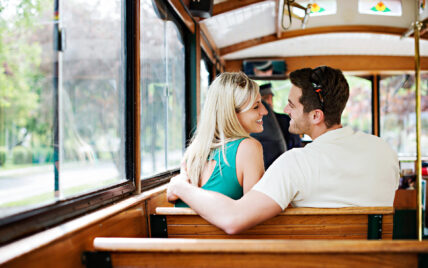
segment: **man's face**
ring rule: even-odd
[[[290,133],[299,134],[308,134],[310,130],[310,126],[311,126],[309,118],[309,113],[303,113],[303,106],[299,100],[302,94],[302,90],[294,85],[292,86],[289,93],[287,106],[284,108],[284,112],[288,114],[291,118],[290,122],[289,131]]]

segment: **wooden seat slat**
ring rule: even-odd
[[[367,238],[367,234],[356,234],[334,235],[330,234],[326,235],[298,235],[268,234],[248,234],[244,235],[240,234],[236,235],[218,234],[214,235],[174,235],[176,234],[167,236],[170,238],[184,238],[188,239],[192,238],[205,239],[333,239],[337,240],[344,239],[350,239],[359,240]],[[391,236],[392,239],[392,233]]]
[[[345,207],[341,208],[288,208],[278,215],[320,215],[318,214],[327,215],[353,214],[393,214],[394,212],[393,207]],[[162,207],[156,207],[156,215],[198,215],[195,211],[189,208]]]
[[[328,208],[288,208],[282,213],[240,234],[240,236],[230,236],[195,213],[192,209],[188,208],[158,207],[155,212],[166,218],[167,226],[165,235],[169,237],[208,238],[257,238],[261,239],[266,238],[284,239],[284,238],[307,239],[368,239],[369,215],[382,215],[382,233],[381,238],[386,239],[392,239],[394,209],[391,207],[359,207],[337,208],[332,209]],[[371,238],[378,238],[378,236],[371,234]]]
[[[233,239],[183,239],[141,238],[116,238],[96,237],[93,243],[95,250],[106,251],[128,252],[132,251],[161,252],[191,252],[200,253],[204,252],[229,253],[320,253],[394,253],[428,253],[428,241],[392,240],[360,240],[356,241],[340,240],[272,240],[264,239],[260,240],[254,239],[247,240]]]
[[[366,215],[343,215],[315,216],[292,215],[288,216],[277,216],[264,222],[263,225],[294,224],[306,225],[323,224],[335,224],[339,223],[344,224],[353,224],[357,223],[366,224],[368,223],[368,219]],[[209,224],[208,222],[199,216],[193,215],[180,215],[174,216],[170,215],[166,216],[168,224],[174,225],[175,224],[185,225],[188,224]],[[309,222],[308,217],[311,217]],[[383,218],[387,221],[386,217]]]
[[[362,224],[356,225],[352,225],[308,225],[304,226],[300,225],[258,225],[246,231],[242,232],[242,234],[290,234],[332,234],[332,233],[340,235],[340,234],[355,233],[367,234],[367,225]],[[179,234],[189,235],[193,234],[197,235],[212,234],[225,234],[222,230],[212,225],[168,225],[168,235]],[[392,232],[392,226],[384,231]]]
[[[386,267],[390,268],[399,267],[405,268],[412,267],[418,267],[418,255],[409,253],[405,254],[390,254],[386,253],[361,255],[362,254],[323,254],[307,253],[285,254],[271,254],[265,253],[261,254],[255,253],[251,254],[243,253],[220,253],[216,254],[210,253],[200,253],[196,254],[190,253],[176,253],[172,254],[163,252],[157,253],[137,253],[112,253],[111,258],[113,263],[113,267],[139,267],[180,268],[184,267],[189,268],[212,267],[227,267],[234,268],[238,267],[253,268],[268,268],[316,267],[341,267],[345,268],[350,267]]]
[[[300,224],[304,225],[323,224],[330,224],[334,223],[347,224],[361,223],[366,224],[368,223],[368,219],[366,215],[327,215],[323,216],[317,215],[310,215],[310,222],[308,219],[309,216],[299,215],[290,215],[286,216],[282,215],[270,219],[263,223],[264,225],[287,224]],[[168,224],[174,225],[175,224],[179,224],[183,225],[188,224],[210,224],[209,222],[202,218],[198,215],[169,215],[166,216]],[[389,224],[393,224],[393,215],[384,215],[383,220],[382,218],[383,223]]]
[[[369,240],[302,240],[238,239],[178,239],[170,238],[166,239],[146,238],[95,238],[94,243],[94,248],[99,251],[109,252],[113,267],[242,267],[250,268],[257,267],[388,267],[423,267],[428,251],[428,241]]]

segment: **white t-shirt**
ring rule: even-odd
[[[354,132],[350,127],[328,131],[303,148],[296,148],[284,153],[271,165],[262,178],[252,189],[263,193],[276,201],[284,210],[291,202],[294,207],[332,207],[365,206],[392,206],[399,179],[399,166],[397,154],[393,151],[387,143],[378,137],[360,132]]]

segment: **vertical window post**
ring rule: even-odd
[[[53,69],[53,84],[54,92],[53,96],[54,108],[54,123],[53,121],[54,129],[53,141],[54,159],[54,192],[55,198],[59,198],[60,196],[59,174],[60,170],[61,148],[60,144],[61,140],[61,129],[60,125],[61,123],[60,116],[61,112],[60,108],[61,104],[61,92],[60,69],[60,48],[61,50],[60,43],[60,21],[59,17],[60,13],[59,4],[59,0],[55,0],[54,5],[54,19],[53,38],[53,42],[55,57]]]
[[[136,186],[135,191],[137,194],[141,192],[141,182],[140,178],[141,170],[140,139],[140,55],[140,33],[139,22],[140,6],[139,1],[126,0],[125,13],[126,18],[125,23],[126,27],[125,32],[126,39],[125,43],[126,53],[126,69],[125,73],[126,77],[126,103],[125,107],[126,112],[126,116],[125,120],[126,124],[126,138],[125,142],[126,152],[126,177],[133,180]]]
[[[200,60],[201,56],[200,37],[200,27],[198,23],[195,23],[195,34],[189,34],[187,50],[188,52],[188,63],[187,82],[188,88],[186,95],[186,137],[188,141],[191,137],[196,129],[199,110],[200,81]]]

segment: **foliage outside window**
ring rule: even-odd
[[[0,2],[0,217],[6,216],[71,196],[80,194],[119,182],[124,179],[124,129],[123,112],[124,90],[123,81],[122,12],[122,2],[119,0],[94,3],[81,0],[60,1],[59,17],[54,17],[54,0],[18,0]],[[56,38],[55,29],[59,24],[66,33],[65,48],[63,54],[55,51]],[[55,117],[59,118],[59,150],[54,151]],[[54,161],[59,155],[58,176],[54,175]],[[59,111],[55,109],[55,104],[58,100]],[[59,196],[54,195],[56,189]]]
[[[180,31],[163,5],[160,1],[143,0],[141,4],[141,31],[140,35],[141,65],[141,163],[142,176],[146,177],[172,168],[179,167],[185,144],[185,107],[184,103],[185,93],[185,53],[184,42]]]
[[[372,84],[369,80],[362,78],[347,75],[346,78],[348,82],[350,90],[350,95],[346,106],[342,115],[341,121],[343,126],[351,126],[355,130],[357,130],[372,134]]]
[[[380,132],[380,136],[390,144],[393,149],[395,149],[400,157],[416,157],[416,123],[415,100],[415,86],[413,74],[403,74],[401,75],[382,76],[380,82],[380,123],[381,127]],[[428,74],[424,72],[421,76],[421,150],[422,156],[428,156]]]

